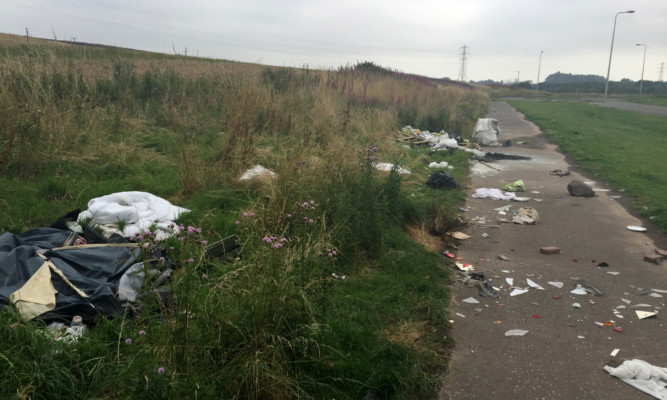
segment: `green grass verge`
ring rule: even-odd
[[[620,110],[602,108],[594,105],[571,102],[538,102],[511,100],[507,102],[519,110],[530,120],[537,124],[547,136],[586,170],[607,182],[616,190],[622,190],[635,201],[636,207],[663,230],[667,232],[667,175],[664,169],[667,146],[667,118]]]

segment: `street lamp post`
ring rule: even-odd
[[[646,52],[647,46],[648,45],[644,44],[639,43],[641,44],[636,44],[636,46],[644,46],[644,54],[642,66],[642,71],[640,83],[639,97],[641,98],[642,94],[643,79],[645,62]]]
[[[540,51],[540,53],[538,67],[537,83],[536,88],[536,95],[538,94],[539,90],[539,83],[540,75],[541,63],[542,53],[545,51]]]
[[[612,35],[610,54],[608,68],[607,76],[606,80],[604,98],[604,103],[608,102],[607,101],[607,97],[609,81],[610,69],[612,57],[614,40],[616,23],[618,15],[621,14],[626,13],[630,14],[636,12],[633,10],[627,10],[629,11],[618,12],[615,16],[614,21],[614,25]]]

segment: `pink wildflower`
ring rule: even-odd
[[[125,340],[125,343],[129,345],[130,344],[132,343],[132,339],[128,338]]]
[[[164,374],[165,371],[163,367],[159,367],[157,371],[158,374]]]

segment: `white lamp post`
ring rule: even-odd
[[[604,103],[608,102],[607,101],[607,97],[609,81],[610,69],[612,57],[614,40],[616,23],[618,15],[621,14],[626,13],[630,14],[636,12],[633,10],[627,10],[629,11],[618,12],[615,16],[614,21],[614,25],[612,35],[612,39],[610,53],[608,68],[607,76],[606,80],[604,98]]]
[[[641,76],[640,85],[639,97],[641,98],[642,94],[643,78],[645,62],[646,53],[647,45],[645,44],[643,44],[639,43],[641,44],[636,44],[636,46],[644,46],[644,54],[642,66],[642,72]]]
[[[537,85],[536,86],[536,94],[538,94],[539,90],[539,83],[540,75],[541,63],[542,53],[545,51],[540,51],[539,61],[538,66]]]

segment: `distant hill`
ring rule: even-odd
[[[544,83],[551,84],[560,84],[583,83],[605,83],[605,78],[601,76],[593,75],[585,75],[566,73],[557,72],[550,75],[544,80]]]

